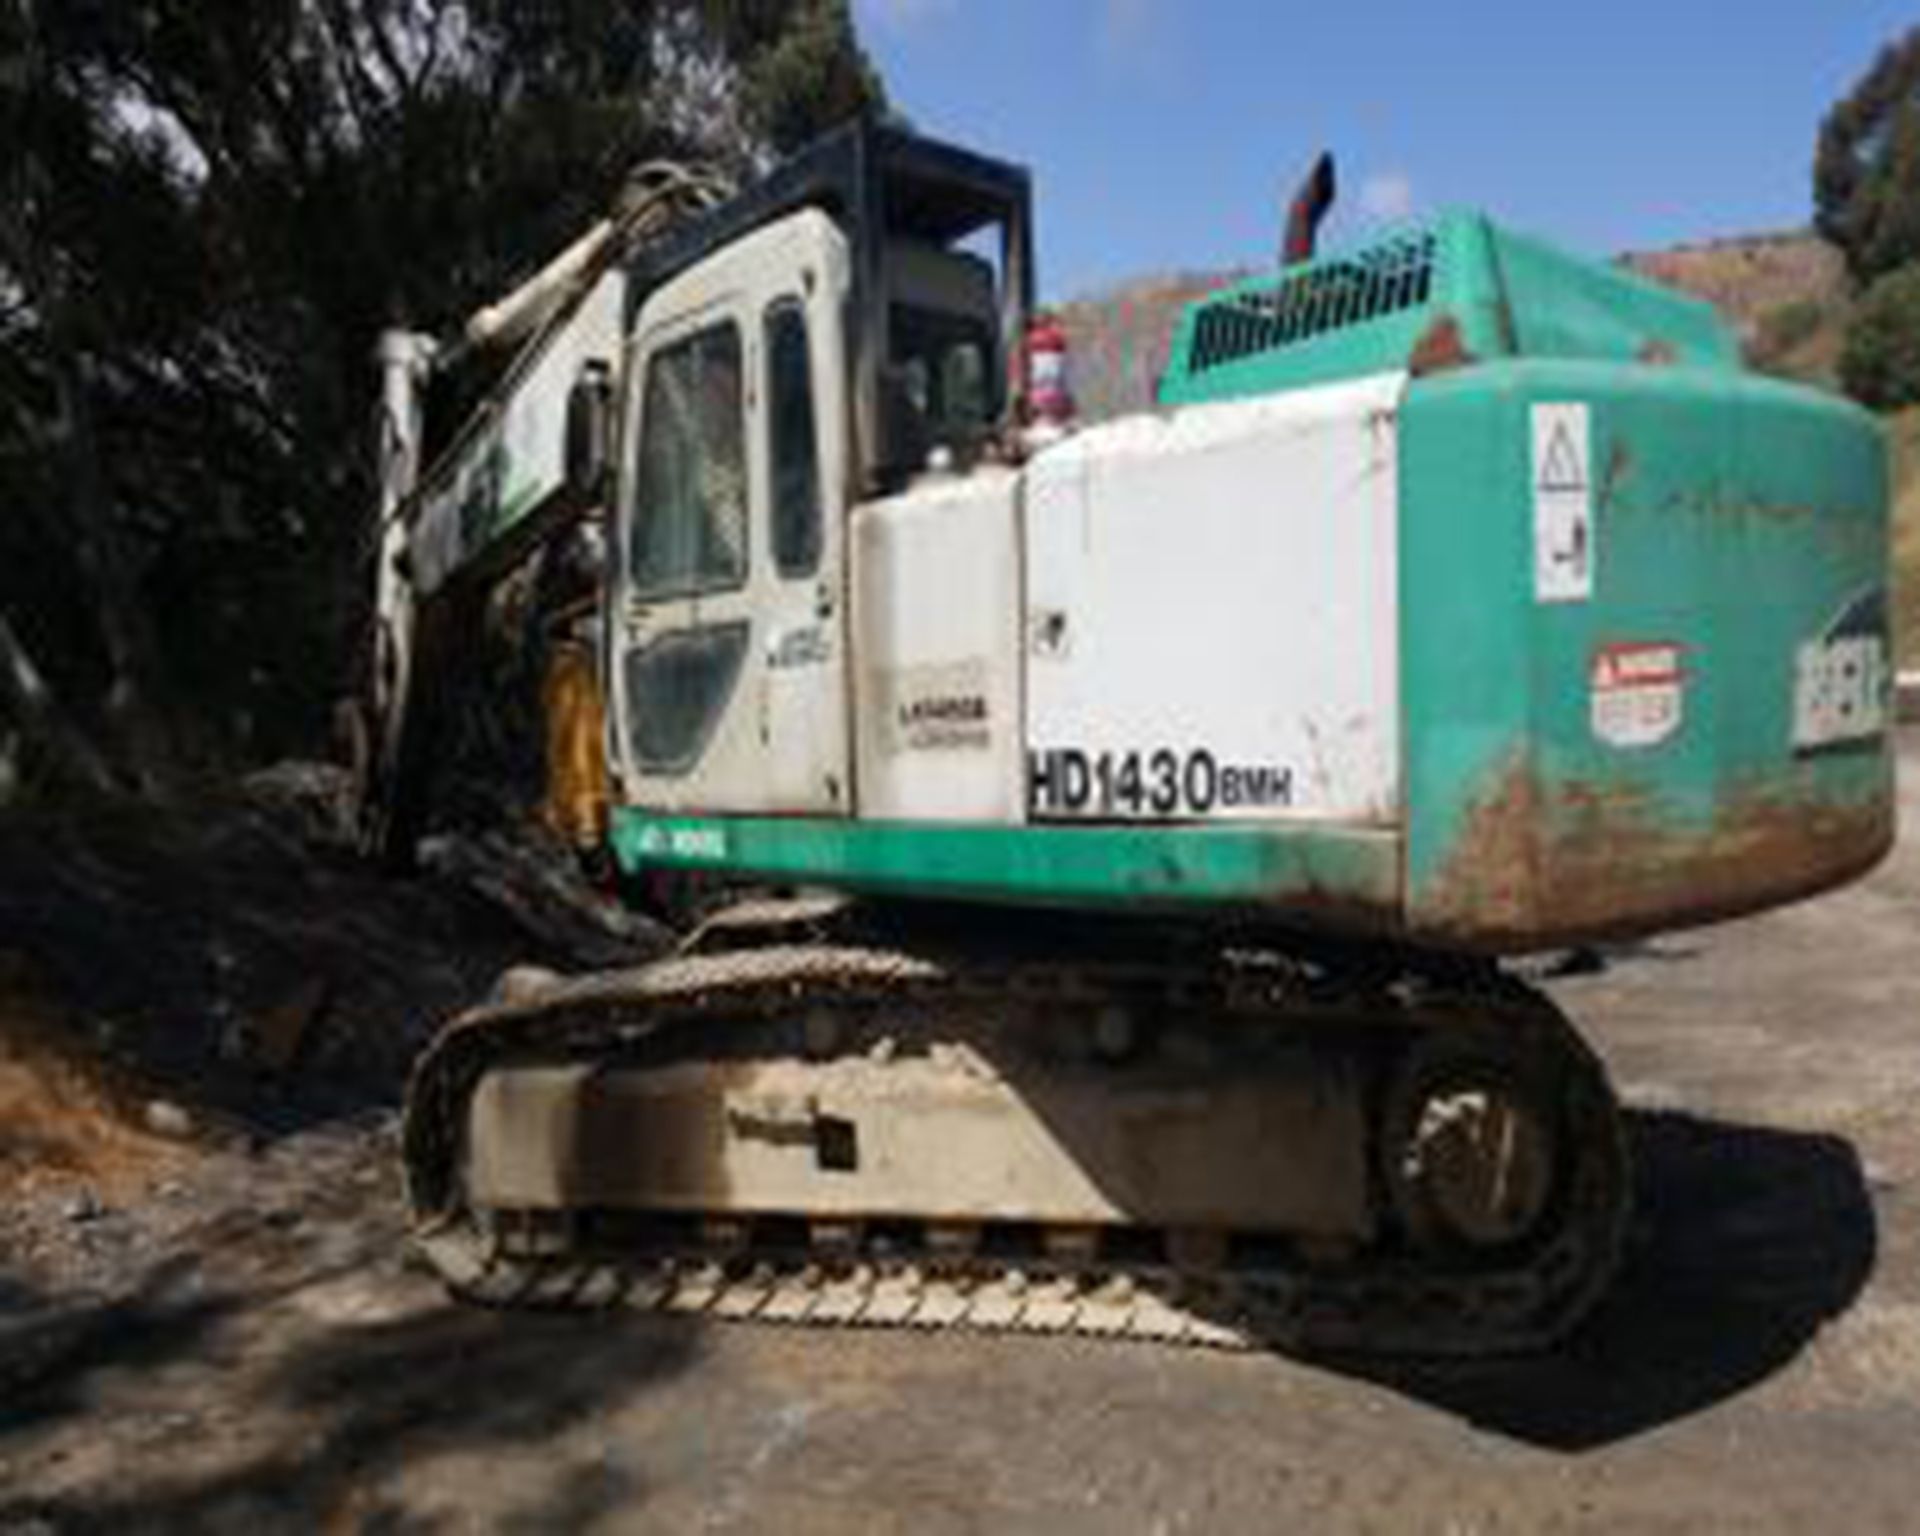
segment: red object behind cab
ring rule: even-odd
[[[1065,328],[1054,314],[1043,311],[1035,314],[1029,324],[1025,341],[1026,391],[1029,422],[1036,425],[1064,427],[1071,423],[1076,413],[1070,382],[1068,337]]]

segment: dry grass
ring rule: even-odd
[[[1841,252],[1809,232],[1722,241],[1627,256],[1626,264],[1655,279],[1713,303],[1737,327],[1748,333],[1769,315],[1807,301],[1844,307],[1849,285]]]
[[[1741,337],[1755,366],[1780,376],[1830,388],[1838,388],[1838,362],[1853,304],[1851,286],[1840,251],[1808,232],[1730,240],[1628,256],[1625,263],[1644,274],[1714,304]]]
[[[0,1199],[82,1186],[110,1204],[128,1200],[187,1160],[186,1148],[148,1132],[141,1124],[142,1099],[107,1067],[75,1046],[59,1005],[52,1001],[18,957],[0,954]]]

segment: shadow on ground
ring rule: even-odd
[[[396,1319],[328,1331],[302,1341],[246,1391],[271,1433],[237,1439],[218,1435],[212,1452],[201,1451],[199,1428],[181,1426],[181,1452],[161,1481],[106,1480],[73,1498],[0,1504],[0,1528],[145,1532],[304,1529],[331,1522],[356,1530],[395,1532],[419,1529],[420,1516],[386,1504],[379,1491],[386,1473],[446,1454],[543,1445],[577,1422],[608,1411],[690,1366],[701,1350],[699,1330],[638,1317],[505,1315],[434,1305]],[[495,1530],[572,1530],[615,1507],[631,1510],[647,1493],[633,1469],[601,1460],[581,1465],[560,1464],[517,1507],[499,1512]]]
[[[0,1442],[85,1410],[94,1377],[103,1369],[136,1370],[192,1354],[219,1322],[237,1308],[232,1299],[209,1296],[197,1283],[197,1263],[190,1257],[159,1264],[137,1289],[124,1296],[75,1304],[58,1303],[9,1280],[0,1279]]]
[[[54,1531],[305,1529],[330,1518],[356,1530],[414,1530],[422,1512],[385,1505],[380,1491],[402,1467],[413,1474],[444,1454],[551,1448],[568,1427],[592,1422],[700,1363],[705,1332],[681,1319],[488,1313],[423,1301],[418,1308],[341,1326],[301,1327],[259,1355],[266,1363],[195,1399],[219,1404],[210,1422],[187,1410],[175,1431],[182,1453],[136,1479],[130,1469],[154,1464],[147,1441],[124,1477],[102,1478],[56,1502],[0,1502],[0,1531],[39,1520]],[[1548,1356],[1465,1366],[1376,1362],[1339,1368],[1509,1438],[1577,1453],[1628,1439],[1733,1399],[1789,1365],[1823,1324],[1852,1304],[1874,1269],[1877,1239],[1873,1210],[1853,1146],[1836,1137],[1730,1125],[1675,1115],[1630,1116],[1640,1207],[1622,1274],[1613,1295],[1572,1343]],[[0,1452],[54,1417],[85,1412],[102,1368],[222,1370],[225,1316],[219,1301],[164,1276],[140,1300],[86,1319],[59,1340],[61,1360],[0,1415]],[[614,1508],[630,1510],[649,1496],[641,1472],[623,1460],[562,1461],[556,1458],[496,1521],[499,1529],[573,1529]]]
[[[1850,1307],[1873,1271],[1877,1243],[1875,1215],[1856,1151],[1842,1138],[1719,1123],[1675,1114],[1634,1114],[1628,1118],[1638,1204],[1633,1233],[1615,1289],[1586,1327],[1558,1351],[1541,1357],[1469,1365],[1411,1364],[1357,1367],[1357,1373],[1507,1436],[1543,1447],[1579,1452],[1622,1440],[1710,1407],[1754,1386],[1788,1365],[1823,1325]]]

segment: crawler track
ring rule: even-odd
[[[1567,1333],[1602,1293],[1615,1265],[1628,1191],[1617,1107],[1599,1064],[1546,998],[1490,968],[1333,969],[1270,951],[1219,952],[1174,963],[1162,957],[995,961],[950,948],[829,942],[756,946],[557,983],[529,999],[481,1006],[450,1023],[421,1058],[411,1085],[403,1140],[415,1238],[456,1294],[483,1304],[553,1308],[632,1307],[772,1323],[1071,1334],[1233,1349],[1475,1356],[1541,1348]],[[1359,1247],[1217,1235],[1125,1229],[1084,1237],[1002,1222],[959,1253],[913,1222],[831,1223],[714,1210],[706,1220],[606,1212],[471,1211],[465,1202],[462,1161],[468,1099],[490,1067],[516,1063],[607,1063],[633,1068],[727,1058],[818,1055],[817,1020],[832,1018],[835,1052],[935,1050],[968,1017],[1028,1032],[1066,1029],[1118,998],[1130,1008],[1198,1021],[1241,1052],[1307,1035],[1363,1056],[1383,1106],[1397,1065],[1435,1041],[1487,1039],[1548,1074],[1562,1147],[1545,1213],[1521,1241],[1474,1253],[1422,1245],[1395,1210],[1390,1152],[1373,1146],[1377,1236]]]

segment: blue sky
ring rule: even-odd
[[[1583,7],[1511,0],[967,0],[853,0],[862,38],[881,68],[895,104],[923,130],[1028,163],[1036,173],[1042,293],[1052,299],[1081,295],[1139,273],[1212,268],[1263,261],[1277,244],[1282,202],[1318,147],[1334,148],[1341,161],[1343,200],[1334,239],[1398,214],[1465,202],[1590,254],[1800,226],[1809,220],[1812,147],[1821,115],[1869,65],[1877,47],[1920,19],[1912,0],[1604,0]]]

